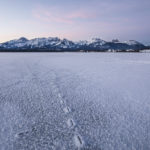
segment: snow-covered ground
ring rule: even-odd
[[[150,53],[0,53],[0,150],[49,150],[53,149],[60,150],[74,150],[78,149],[89,150],[150,150]]]

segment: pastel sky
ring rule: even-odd
[[[0,0],[0,42],[2,42],[13,39],[21,37],[26,37],[30,39],[36,37],[54,37],[67,38],[73,40],[78,40],[83,39],[87,40],[92,38],[97,37],[101,38],[105,40],[110,40],[114,38],[118,38],[121,40],[128,40],[132,39],[137,40],[143,42],[150,42],[150,0]]]

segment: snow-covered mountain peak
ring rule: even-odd
[[[135,45],[142,44],[140,42],[133,40],[128,40],[130,41],[125,41],[126,44],[131,45]]]
[[[16,41],[21,42],[27,42],[29,40],[27,38],[23,37],[20,38]]]
[[[92,38],[92,39],[91,43],[95,43],[101,45],[103,45],[107,42],[99,38]]]
[[[113,39],[112,42],[115,43],[119,43],[121,42],[117,39]]]
[[[91,43],[92,42],[90,42],[86,40],[81,40],[77,42],[75,42],[75,43],[82,46],[85,45],[87,45]]]
[[[136,41],[132,40],[131,40],[127,42],[121,42],[118,40],[117,39],[113,40],[110,42],[105,41],[99,38],[94,38],[90,41],[83,40],[76,42],[66,39],[61,39],[57,37],[39,38],[35,38],[30,40],[26,39],[28,38],[22,37],[21,38],[13,40],[0,44],[0,48],[3,49],[24,49],[22,50],[29,49],[27,50],[34,49],[38,49],[57,50],[103,50],[114,49],[118,50],[123,49],[121,50],[132,49],[136,49],[134,50],[140,49],[144,49],[145,47],[144,45]]]
[[[92,38],[92,41],[95,42],[102,42],[105,41],[100,38]]]

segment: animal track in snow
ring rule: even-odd
[[[68,119],[67,122],[68,127],[71,128],[69,127],[74,127],[75,125],[74,120],[72,119]]]
[[[68,127],[68,131],[70,129],[74,132],[73,135],[72,139],[74,143],[77,148],[78,149],[82,148],[84,144],[84,142],[81,136],[78,132],[78,128],[77,130],[75,122],[72,118],[73,118],[71,114],[71,110],[67,105],[63,95],[62,96],[59,88],[57,85],[57,80],[56,83],[54,86],[54,92],[58,93],[57,94],[58,99],[59,101],[62,105],[63,110],[67,117],[68,117],[66,123]],[[69,113],[69,117],[68,115]]]
[[[61,98],[60,103],[63,104],[64,104],[64,102]]]
[[[84,144],[82,139],[80,135],[78,134],[74,136],[74,140],[75,144],[78,148],[81,148],[83,145]]]
[[[61,98],[61,94],[59,93],[58,92],[58,97]]]
[[[70,112],[70,108],[68,107],[66,107],[62,110],[66,113],[69,113]]]

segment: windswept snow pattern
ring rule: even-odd
[[[0,56],[0,149],[5,150],[150,150],[150,145],[150,82],[149,78],[150,74],[150,53],[1,53]]]

